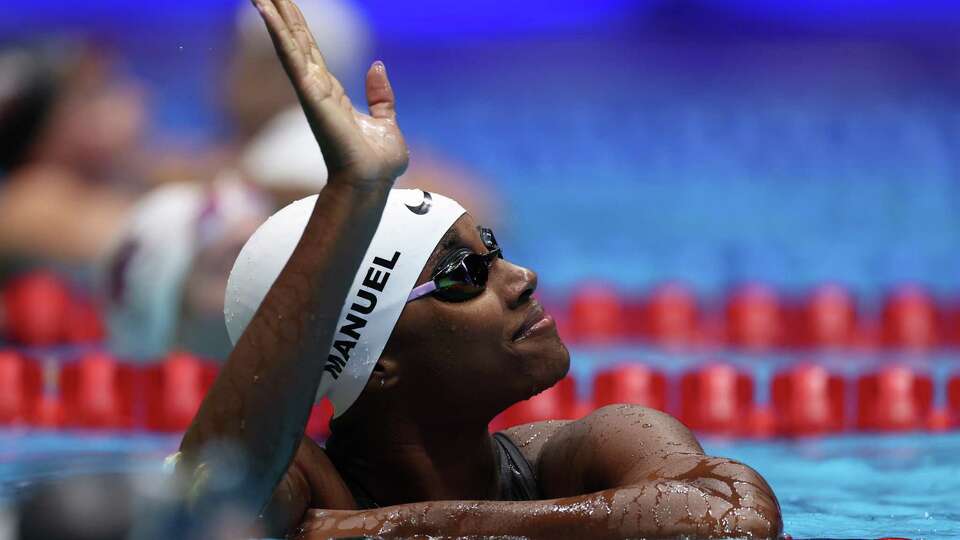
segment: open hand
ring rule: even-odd
[[[405,171],[408,161],[408,150],[396,121],[395,98],[383,64],[378,61],[371,66],[366,76],[366,90],[369,115],[356,110],[337,79],[330,73],[302,14],[292,0],[252,0],[263,17],[282,63],[296,90],[313,132],[320,146],[329,174],[329,182],[359,182],[365,184],[392,182]]]

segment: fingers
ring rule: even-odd
[[[306,68],[303,55],[297,41],[290,31],[286,22],[271,0],[252,0],[254,5],[261,14],[275,47],[285,67],[291,74],[304,72]]]
[[[395,106],[395,98],[394,93],[389,81],[384,64],[378,59],[370,68],[367,74],[366,81],[366,91],[369,111],[371,116],[375,118],[388,119],[393,119],[396,117]]]
[[[299,7],[291,0],[272,0],[286,23],[290,31],[305,54],[309,55],[310,59],[326,71],[326,64],[321,52],[318,47],[309,27]]]

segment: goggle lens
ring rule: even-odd
[[[485,288],[489,275],[489,265],[492,261],[492,255],[485,256],[470,252],[458,261],[453,263],[434,278],[437,288],[433,294],[444,301],[458,302],[465,301],[475,297],[482,293]],[[500,250],[496,250],[497,255]]]
[[[442,269],[436,272],[428,283],[415,287],[408,296],[407,303],[427,295],[432,295],[442,300],[450,302],[462,302],[479,296],[485,289],[489,274],[490,266],[496,258],[503,259],[503,254],[491,230],[486,228],[479,228],[481,239],[488,251],[484,254],[478,254],[464,248],[447,256],[443,260],[449,260]]]

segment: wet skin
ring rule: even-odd
[[[367,74],[369,116],[358,113],[326,68],[301,15],[290,0],[256,0],[324,154],[330,176],[298,246],[235,347],[182,442],[177,472],[186,482],[190,508],[213,512],[221,499],[238,499],[249,507],[264,509],[258,527],[274,534],[314,539],[365,534],[391,537],[505,535],[539,538],[588,538],[777,536],[782,527],[777,499],[762,478],[743,464],[707,456],[687,429],[668,415],[636,406],[608,406],[578,421],[536,423],[507,431],[535,470],[545,501],[492,501],[499,491],[496,454],[486,425],[499,411],[552,385],[566,374],[570,358],[554,327],[533,298],[537,275],[506,260],[494,260],[485,292],[465,302],[449,303],[430,296],[407,305],[359,400],[335,421],[325,450],[302,435],[346,294],[381,215],[390,187],[406,166],[407,152],[395,120],[393,94],[382,65],[375,64]],[[461,248],[486,252],[471,216],[457,220],[419,276],[422,284],[447,250]],[[243,450],[243,475],[226,496],[209,480],[224,460],[204,449],[226,443]],[[343,478],[366,490],[382,508],[360,511]]]
[[[486,290],[480,297],[458,304],[430,298],[407,305],[384,354],[387,365],[378,367],[361,398],[342,420],[336,421],[326,451],[305,438],[294,463],[267,511],[271,529],[292,532],[303,539],[364,534],[390,536],[520,535],[533,538],[580,538],[777,536],[782,528],[778,503],[766,482],[749,467],[726,459],[707,457],[688,429],[665,413],[632,405],[607,406],[578,421],[548,421],[516,427],[506,432],[531,464],[546,501],[506,502],[488,500],[499,492],[496,464],[485,426],[500,410],[553,384],[566,373],[569,357],[549,318],[532,334],[517,341],[518,329],[531,322],[527,314],[540,312],[530,294],[536,286],[536,274],[506,261],[494,262]],[[471,216],[460,218],[430,260],[442,259],[444,251],[464,246],[481,253],[485,251]],[[363,487],[383,508],[358,511],[342,480],[345,475]],[[433,268],[429,263],[417,283],[428,280]]]

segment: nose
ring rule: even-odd
[[[509,263],[505,261],[499,261],[504,263],[510,267],[508,287],[507,289],[508,307],[511,309],[516,309],[523,306],[529,302],[538,285],[538,277],[535,272],[527,268]]]

